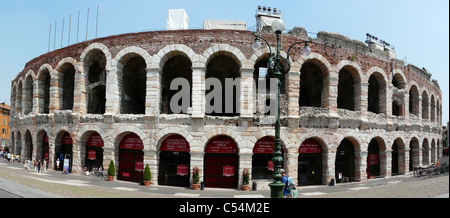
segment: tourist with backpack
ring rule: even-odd
[[[280,170],[282,177],[281,182],[285,184],[283,191],[283,197],[286,198],[290,198],[291,194],[291,190],[289,185],[293,182],[291,178],[287,175],[286,174],[284,169],[282,169]]]

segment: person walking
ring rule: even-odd
[[[47,164],[46,160],[44,158],[43,162],[43,166],[42,164],[43,169],[43,173],[45,173],[46,172]]]
[[[286,174],[284,169],[282,169],[280,170],[282,177],[281,182],[285,184],[283,191],[283,197],[285,198],[289,198],[290,196],[290,191],[291,191],[289,187],[289,184],[292,183],[292,178],[291,178],[287,175]]]
[[[39,173],[40,172],[41,164],[40,160],[38,160],[37,163],[37,172]]]
[[[24,169],[27,173],[28,171],[28,162],[27,158],[24,162]]]

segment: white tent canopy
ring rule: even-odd
[[[186,9],[173,9],[168,11],[167,25],[166,28],[168,30],[175,30],[188,29],[188,22],[189,22],[187,14],[185,10]]]

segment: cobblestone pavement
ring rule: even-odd
[[[195,191],[188,188],[173,187],[152,185],[148,187],[142,186],[136,183],[119,181],[109,182],[99,179],[97,180],[92,176],[65,174],[50,170],[44,173],[29,172],[25,172],[22,164],[15,164],[0,162],[0,198],[3,190],[4,197],[17,197],[32,198],[36,197],[43,198],[47,197],[54,198],[60,197],[79,198],[217,198],[266,198],[270,197],[270,190],[245,191],[230,189],[222,189],[206,188],[202,190]],[[394,177],[377,179],[372,179],[366,182],[354,183],[338,184],[334,186],[324,186],[326,185],[299,187],[300,198],[428,198],[441,197],[448,198],[449,188],[449,173],[429,178],[418,178],[414,177],[410,174]]]

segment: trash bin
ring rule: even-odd
[[[335,180],[333,179],[335,178],[331,179],[330,184],[330,186],[334,186],[335,184]]]
[[[144,185],[144,178],[142,177],[140,177],[140,185]]]
[[[201,190],[204,190],[204,182],[202,180],[201,185]]]
[[[255,181],[253,181],[252,186],[252,191],[256,191],[257,189],[257,182]]]

